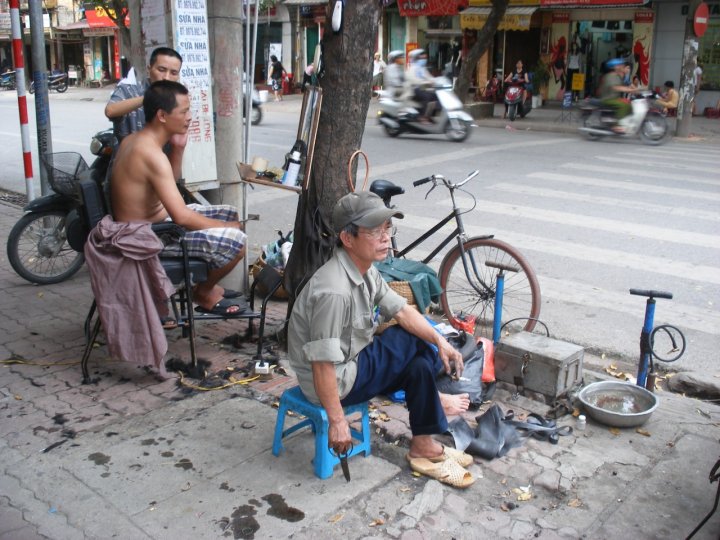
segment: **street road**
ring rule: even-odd
[[[458,181],[475,169],[482,171],[466,188],[477,200],[477,207],[463,217],[470,235],[492,234],[520,249],[536,270],[543,294],[542,317],[554,337],[574,342],[610,359],[636,360],[645,299],[627,294],[630,288],[659,289],[673,292],[674,300],[657,300],[656,323],[674,324],[682,329],[688,340],[688,352],[674,367],[702,371],[720,377],[717,359],[720,341],[720,182],[717,144],[671,141],[661,147],[649,147],[633,141],[590,142],[576,135],[522,131],[522,122],[516,122],[517,131],[477,127],[465,143],[451,143],[443,137],[412,137],[388,138],[373,121],[368,121],[362,147],[371,161],[370,179],[385,178],[404,186],[407,192],[395,201],[407,216],[399,225],[398,241],[401,246],[447,214],[450,204],[442,190],[436,190],[425,199],[426,189],[412,187],[412,181],[436,172]],[[108,125],[102,116],[103,100],[84,102],[70,96],[51,96],[54,151],[73,150],[85,153],[92,133]],[[293,227],[297,195],[283,190],[262,187],[248,190],[249,212],[260,214],[260,221],[249,224],[250,247],[256,253],[260,246],[276,238],[276,229],[287,233]],[[250,157],[262,156],[278,167],[294,142],[299,113],[285,104],[267,103],[263,123],[254,129]],[[4,165],[0,171],[0,187],[24,192],[15,93],[0,93],[0,156]],[[470,209],[472,197],[463,194],[459,200]]]

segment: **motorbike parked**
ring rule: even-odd
[[[55,90],[59,93],[64,93],[68,88],[68,77],[66,73],[58,73],[56,74],[48,73],[48,90]],[[32,95],[35,92],[34,81],[30,83],[29,91]]]
[[[7,255],[12,268],[23,278],[29,282],[43,285],[62,282],[76,273],[84,263],[83,249],[88,233],[81,215],[81,203],[77,191],[77,182],[88,175],[102,188],[108,169],[116,140],[112,130],[106,130],[96,134],[91,141],[90,150],[97,157],[89,168],[81,156],[73,151],[50,154],[43,158],[43,163],[48,170],[48,178],[54,193],[34,199],[24,209],[24,214],[11,230],[7,242]]]
[[[259,93],[257,89],[253,88],[251,94],[251,124],[256,125],[260,124],[263,116],[262,106],[262,102]],[[245,102],[243,102],[243,115],[245,111]],[[244,86],[243,91],[244,93]]]
[[[434,88],[440,107],[430,123],[421,123],[421,105],[413,103],[409,104],[395,98],[391,92],[385,91],[380,91],[378,117],[379,123],[384,127],[387,134],[391,137],[396,137],[405,132],[420,134],[444,134],[451,140],[455,142],[463,142],[469,135],[473,120],[471,116],[464,110],[463,104],[453,91],[451,81],[443,76],[435,79]]]
[[[523,118],[532,110],[532,99],[529,91],[527,92],[527,96],[523,104],[523,97],[524,89],[522,83],[514,82],[510,82],[505,85],[504,100],[507,110],[507,115],[511,121],[514,121],[519,113],[520,118]]]
[[[16,90],[16,71],[6,71],[0,75],[0,89],[7,90]]]
[[[631,97],[632,114],[617,122],[613,108],[603,107],[598,100],[586,100],[579,105],[584,124],[578,130],[592,140],[604,137],[619,137],[626,138],[639,136],[645,144],[654,145],[661,144],[664,140],[668,130],[666,119],[659,108],[653,106],[652,101],[657,97],[651,90],[645,90]],[[618,125],[625,131],[621,134],[614,130]]]

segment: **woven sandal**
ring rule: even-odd
[[[466,488],[473,484],[475,480],[473,476],[456,462],[450,459],[447,459],[438,463],[434,463],[426,458],[411,458],[410,463],[412,470],[419,473],[435,479],[443,483],[460,488]]]
[[[428,457],[424,458],[434,463],[439,463],[446,460],[450,460],[454,461],[462,467],[467,467],[473,464],[474,460],[473,456],[459,450],[443,445],[443,452],[441,455],[434,457]],[[407,460],[409,462],[414,458],[409,453],[405,455]]]

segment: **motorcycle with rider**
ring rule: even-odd
[[[408,55],[409,65],[407,72],[402,71],[403,51],[392,51],[388,56],[389,64],[384,73],[385,89],[380,92],[378,120],[389,136],[396,137],[405,132],[420,134],[445,134],[451,141],[460,142],[466,139],[469,135],[473,120],[471,116],[465,111],[462,103],[453,90],[451,81],[444,77],[432,78],[427,69],[427,53],[422,49],[415,49]]]

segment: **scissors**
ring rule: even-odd
[[[351,453],[354,447],[355,446],[351,443],[349,448],[345,452],[339,453],[333,448],[331,448],[331,452],[337,457],[339,458],[342,471],[345,478],[348,483],[351,479],[347,458]]]

